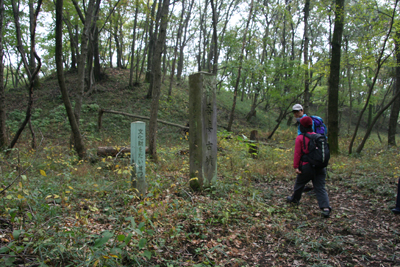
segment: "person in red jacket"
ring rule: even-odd
[[[301,198],[302,193],[306,184],[310,181],[312,181],[319,206],[322,211],[321,215],[326,218],[330,216],[331,208],[329,204],[329,200],[327,192],[325,188],[326,168],[318,169],[314,168],[307,162],[302,162],[302,156],[309,153],[308,146],[309,138],[302,134],[297,136],[295,143],[294,159],[293,166],[297,175],[296,180],[294,187],[294,191],[292,195],[287,197],[287,201],[291,203],[299,203]],[[302,133],[314,134],[312,127],[312,119],[307,116],[300,119],[300,129]]]

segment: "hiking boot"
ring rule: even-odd
[[[286,199],[288,203],[291,203],[298,204],[298,201],[296,200],[294,200],[293,196],[288,196]]]
[[[324,208],[321,213],[321,217],[322,216],[325,218],[329,218],[330,216],[330,212],[332,211],[328,208]]]
[[[394,208],[391,210],[395,215],[399,215],[400,213],[400,208],[396,208],[398,207]]]

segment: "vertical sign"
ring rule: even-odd
[[[189,122],[190,128],[189,133],[190,153],[190,186],[196,190],[209,186],[216,181],[217,175],[217,128],[216,105],[216,87],[215,76],[209,73],[201,72],[189,76],[189,84],[190,88],[189,95]]]
[[[145,167],[146,163],[145,156],[145,142],[146,138],[145,127],[145,122],[138,121],[131,123],[131,164],[133,168],[132,175],[132,187],[138,190],[139,195],[143,195],[144,196],[147,190],[147,185],[145,177]]]

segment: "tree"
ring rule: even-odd
[[[389,58],[390,54],[386,55],[385,54],[386,45],[392,30],[394,21],[397,4],[399,0],[396,0],[395,4],[395,8],[393,10],[393,14],[390,21],[389,29],[386,35],[379,53],[377,61],[377,67],[375,71],[374,76],[371,83],[368,84],[369,89],[367,93],[367,97],[366,98],[365,103],[361,111],[351,140],[349,146],[349,154],[352,154],[352,149],[361,121],[363,115],[369,104],[370,99],[375,85],[378,79],[378,76],[381,69],[386,60]],[[370,134],[370,130],[367,129],[366,135],[361,143],[357,149],[357,152],[360,153],[364,145]],[[374,123],[370,123],[369,127],[371,130]]]
[[[304,77],[305,75],[304,86],[304,109],[308,112],[309,112],[310,100],[309,85],[310,81],[309,72],[309,65],[308,67],[309,59],[308,51],[309,45],[308,24],[308,20],[310,8],[310,0],[306,0],[305,2],[304,13],[304,64],[305,70]]]
[[[394,101],[391,108],[389,123],[388,136],[388,145],[391,146],[396,146],[396,138],[395,138],[397,127],[400,109],[400,97],[397,97]],[[395,81],[395,88],[394,93],[400,92],[400,27],[399,27],[396,34],[394,38],[395,48],[395,57],[397,61],[397,65],[395,68],[395,74],[396,72]]]
[[[149,131],[149,152],[151,156],[154,160],[157,160],[156,142],[157,140],[157,119],[158,113],[159,101],[161,90],[161,59],[166,38],[168,22],[169,4],[169,0],[163,0],[162,4],[162,8],[160,14],[160,27],[158,36],[154,51],[153,65],[152,69],[154,74],[153,79],[154,79],[153,86],[154,84],[153,90],[150,114]]]
[[[78,57],[78,86],[76,89],[76,98],[74,110],[75,117],[78,124],[79,124],[80,116],[82,105],[83,98],[85,87],[85,69],[87,57],[88,49],[88,43],[90,31],[91,26],[94,13],[95,0],[89,0],[89,2],[86,11],[86,15],[85,18],[76,0],[72,0],[81,21],[83,25],[81,36],[81,40],[80,53]]]
[[[66,109],[67,114],[74,138],[74,147],[77,153],[80,158],[84,158],[86,154],[86,150],[84,146],[83,139],[80,132],[78,122],[73,110],[69,97],[65,83],[64,73],[62,59],[62,27],[63,17],[62,13],[63,7],[63,0],[56,0],[56,27],[55,31],[56,37],[56,55],[57,75],[62,96],[63,101]]]
[[[246,45],[246,41],[247,33],[251,19],[252,15],[253,7],[253,0],[251,0],[249,13],[247,23],[246,21],[246,26],[244,31],[242,43],[241,53],[239,57],[239,63],[237,76],[235,85],[234,90],[233,102],[232,107],[229,118],[227,129],[227,131],[231,131],[235,109],[236,103],[237,94],[240,80],[243,61],[243,53]]]
[[[8,141],[7,142],[6,123],[6,118],[5,97],[4,74],[4,66],[3,57],[4,53],[3,46],[3,32],[4,10],[4,1],[0,0],[0,55],[0,148],[1,148],[5,147]]]
[[[336,0],[335,16],[334,31],[332,41],[332,54],[331,58],[330,69],[328,95],[328,133],[330,145],[330,152],[334,155],[339,153],[339,145],[338,141],[339,129],[339,119],[338,108],[339,90],[340,70],[341,54],[341,50],[342,36],[344,25],[344,0]]]
[[[135,8],[134,22],[133,31],[132,41],[131,50],[131,60],[130,71],[129,86],[132,87],[133,85],[133,75],[134,63],[135,55],[134,57],[135,51],[136,33],[137,24],[138,18],[139,5],[139,1],[137,0],[135,2],[136,7]],[[138,83],[137,76],[136,74],[136,79],[135,84],[137,84]],[[136,67],[136,73],[138,72],[137,67],[138,69],[138,64]]]
[[[391,101],[385,106],[380,109],[377,113],[374,119],[370,122],[367,130],[363,138],[363,139],[357,148],[356,152],[360,154],[367,140],[368,139],[375,124],[384,111],[390,107],[400,95],[400,90],[395,90],[395,94]],[[384,49],[387,41],[392,30],[394,21],[395,19],[396,11],[399,0],[396,0],[392,15],[388,32],[386,36],[382,50]],[[380,67],[385,61],[389,56],[388,54],[381,63],[380,59],[383,55],[383,51],[380,55],[378,63],[378,67],[375,74],[374,78],[373,83],[370,87],[371,89],[369,92],[368,98],[372,91],[377,79],[377,74],[379,73]],[[363,110],[365,110],[367,103],[368,105],[368,100],[367,100]],[[397,120],[396,123],[397,125]]]
[[[41,67],[41,60],[37,55],[34,46],[31,50],[35,59],[39,61],[38,67],[32,72],[30,67],[31,66],[28,62],[22,40],[21,28],[19,18],[19,10],[14,0],[12,0],[12,5],[16,35],[18,45],[17,46],[22,60],[24,64],[25,70],[28,76],[29,85],[28,90],[29,97],[28,101],[28,105],[25,118],[21,124],[10,144],[8,148],[13,148],[17,142],[26,125],[29,123],[30,128],[32,135],[32,148],[35,148],[36,144],[35,139],[35,134],[33,130],[32,126],[30,122],[32,110],[33,102],[33,90],[35,86],[36,80],[38,78],[38,74]],[[34,44],[35,37],[35,33],[37,17],[39,13],[41,6],[42,2],[43,1],[39,0],[36,10],[34,13],[33,18],[31,16],[31,40]],[[33,65],[36,63],[30,63]]]

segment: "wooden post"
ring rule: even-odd
[[[139,196],[143,197],[146,193],[147,189],[147,185],[145,177],[145,169],[146,165],[145,152],[145,142],[146,138],[145,127],[145,122],[138,121],[131,123],[131,165],[133,166],[132,177],[132,187],[136,189]]]
[[[193,190],[200,190],[209,186],[216,181],[217,177],[217,127],[216,104],[216,86],[215,75],[204,72],[199,72],[189,76],[189,118],[190,130],[189,134],[190,176],[190,185]]]

